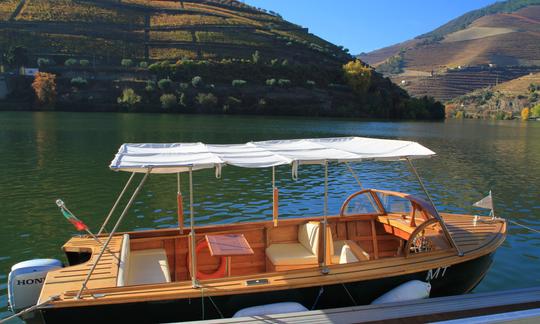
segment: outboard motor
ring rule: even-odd
[[[10,310],[15,313],[32,306],[36,305],[40,295],[42,287],[45,281],[46,274],[50,271],[62,268],[62,264],[59,260],[51,259],[35,259],[33,260],[23,261],[12,266],[8,279],[8,294]]]

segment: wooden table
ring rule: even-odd
[[[253,249],[250,246],[243,234],[223,234],[221,235],[206,235],[205,237],[208,244],[209,249],[212,256],[225,256],[227,260],[227,275],[231,276],[231,256],[249,255],[253,255],[254,253]]]

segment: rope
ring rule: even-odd
[[[311,306],[311,310],[314,310],[317,305],[320,298],[324,292],[324,288],[325,287],[321,286],[318,294],[316,298],[312,307]]]
[[[34,311],[38,308],[44,306],[49,303],[60,299],[60,295],[56,295],[51,297],[43,302],[39,304],[37,304],[21,311],[6,318],[0,320],[0,324],[5,323],[15,318]]]
[[[358,305],[353,297],[344,283],[341,283],[341,284],[345,290],[351,300],[355,306],[359,306]]]
[[[539,234],[540,234],[540,231],[532,228],[528,226],[524,225],[512,220],[507,220],[507,221],[512,223],[516,225],[524,228],[531,231],[536,233]]]

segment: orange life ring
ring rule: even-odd
[[[225,277],[226,273],[226,257],[222,256],[220,259],[220,264],[216,271],[212,273],[205,273],[197,270],[196,278],[203,280],[212,279],[216,279]],[[195,251],[198,257],[199,252],[203,250],[204,248],[208,248],[208,244],[205,239],[198,242]],[[189,252],[187,258],[188,267],[191,272],[191,258]]]

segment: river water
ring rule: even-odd
[[[257,140],[344,136],[363,136],[417,141],[438,153],[436,158],[415,162],[440,211],[486,214],[471,205],[493,189],[496,214],[540,230],[540,122],[451,120],[444,122],[381,122],[334,119],[129,114],[0,112],[0,220],[0,318],[7,315],[7,278],[11,265],[27,259],[52,257],[64,260],[60,247],[75,231],[59,212],[54,200],[61,197],[70,209],[96,232],[130,175],[109,171],[108,166],[121,143],[131,142],[179,142],[240,143]],[[194,174],[196,224],[236,222],[271,218],[271,170],[250,170],[226,167],[220,180],[216,179],[212,171],[201,171]],[[488,291],[540,285],[540,236],[510,223],[508,239],[498,251],[492,269],[475,291]],[[176,176],[156,175],[151,177],[119,230],[137,230],[176,227]],[[319,166],[302,166],[299,181],[291,181],[291,169],[285,166],[277,168],[277,183],[280,189],[280,217],[320,215],[323,209],[323,168]],[[353,165],[365,187],[388,189],[421,194],[420,187],[402,162],[366,162]],[[354,179],[343,165],[330,164],[330,214],[336,214],[345,198],[359,189]],[[182,191],[187,194],[187,177],[183,176]]]

